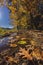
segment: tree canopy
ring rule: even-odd
[[[11,18],[13,22],[11,23],[14,25],[19,29],[43,29],[42,27],[43,25],[43,0],[6,0],[6,3],[8,4],[6,4],[9,9],[10,9],[10,18]]]

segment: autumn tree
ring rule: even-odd
[[[11,24],[16,25],[17,28],[20,29],[18,28],[23,29],[27,29],[27,28],[29,29],[34,28],[32,29],[36,29],[41,26],[42,26],[42,22],[40,26],[40,22],[42,21],[42,16],[40,12],[40,5],[39,7],[40,4],[43,0],[39,1],[40,0],[9,0],[8,5],[8,7],[11,11],[10,15],[11,14],[10,16],[13,22],[13,23]],[[43,4],[43,3],[42,2],[42,4]],[[43,11],[43,10],[42,9],[42,11]],[[40,20],[40,18],[41,18],[41,19]]]

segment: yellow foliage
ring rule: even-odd
[[[19,44],[24,44],[22,45],[27,44],[26,41],[22,40],[17,43]]]
[[[19,12],[23,12],[26,13],[26,10],[21,6],[20,5]]]
[[[36,17],[37,16],[37,14],[40,14],[38,13],[39,10],[38,10],[38,5],[41,2],[37,0],[12,0],[12,5],[10,6],[8,5],[8,7],[11,10],[11,16],[10,17],[13,19],[14,22],[17,21],[16,23],[18,24],[13,23],[13,25],[16,25],[19,26],[19,28],[22,28],[23,29],[23,28],[27,28],[27,25],[29,28],[32,25],[28,23],[31,23],[30,19],[31,19],[30,12],[33,15],[33,17]],[[18,21],[20,22],[18,23]],[[35,28],[35,27],[33,26]],[[19,24],[19,25],[18,25]]]
[[[9,6],[9,8],[12,12],[12,14],[14,14],[16,10],[17,9],[12,6]]]

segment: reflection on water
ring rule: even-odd
[[[8,43],[9,38],[7,37],[0,39],[0,46],[4,46],[3,45]]]
[[[18,34],[16,33],[14,33],[9,36],[2,38],[0,38],[0,47],[5,45],[9,44],[8,41],[9,43],[9,39],[10,41],[13,37],[14,36]]]

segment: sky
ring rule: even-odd
[[[11,22],[9,14],[9,11],[7,7],[5,6],[0,6],[0,27],[8,28],[12,28],[14,27],[10,24]]]

